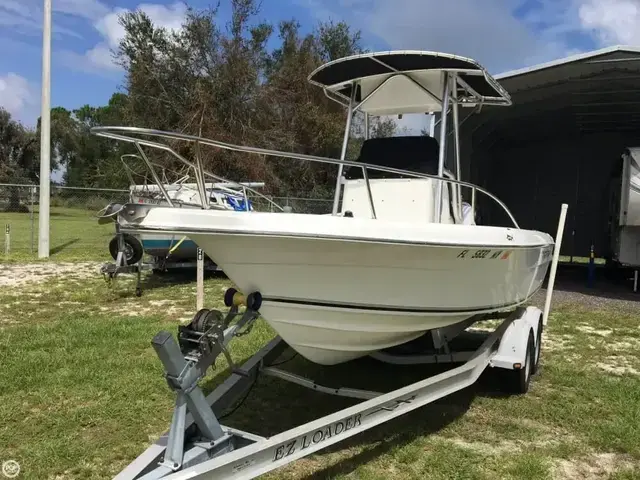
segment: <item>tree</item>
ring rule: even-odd
[[[321,90],[309,84],[306,78],[310,72],[325,62],[343,56],[362,52],[359,32],[354,32],[344,23],[322,23],[310,34],[301,36],[295,19],[278,24],[279,47],[268,52],[267,44],[273,33],[273,27],[263,22],[253,22],[259,10],[254,0],[231,0],[231,21],[222,29],[217,22],[217,9],[190,10],[180,32],[170,32],[155,26],[143,12],[126,13],[120,20],[125,32],[115,56],[126,71],[126,89],[129,100],[127,117],[131,124],[187,133],[232,143],[332,157],[339,157],[345,118],[345,108],[326,98]],[[334,182],[336,166],[276,160],[211,148],[207,149],[205,163],[209,170],[226,177],[243,180],[264,180],[272,194],[301,193],[325,195]],[[182,155],[193,156],[193,145],[172,144]]]
[[[336,158],[340,155],[347,110],[343,106],[327,98],[322,90],[306,81],[309,73],[326,62],[362,52],[360,32],[354,31],[344,22],[320,22],[313,31],[303,35],[295,19],[281,22],[276,28],[257,19],[259,9],[255,0],[231,0],[231,20],[224,26],[219,21],[217,7],[201,10],[189,9],[181,29],[173,32],[158,26],[142,11],[126,12],[118,18],[125,33],[113,56],[125,70],[124,93],[114,94],[106,106],[95,107],[87,105],[73,111],[57,108],[52,113],[52,139],[57,158],[66,167],[65,184],[122,187],[126,181],[119,158],[122,153],[137,153],[130,144],[105,140],[90,134],[92,126],[122,124],[195,135],[230,143]],[[330,196],[334,186],[337,167],[329,164],[289,161],[211,147],[201,147],[205,168],[218,175],[235,180],[263,180],[267,186],[267,194]],[[155,149],[145,148],[150,159],[169,170],[183,171],[183,165],[174,157]],[[346,158],[356,159],[363,136],[362,114],[357,114],[353,120],[352,138]],[[394,120],[371,118],[371,135],[393,134],[396,128]],[[195,143],[168,140],[169,145],[184,158],[195,158]],[[268,49],[276,33],[278,46]]]
[[[120,143],[112,142],[92,134],[90,130],[95,126],[116,125],[126,124],[126,118],[128,103],[128,97],[121,93],[114,93],[106,106],[96,107],[85,105],[69,113],[69,125],[61,122],[59,126],[61,135],[57,144],[61,156],[64,160],[67,167],[64,179],[67,185],[96,187],[101,188],[121,188],[127,186],[127,178],[122,166],[120,157],[130,146]],[[64,137],[70,137],[67,141],[73,150],[66,151]]]
[[[38,156],[38,138],[34,132],[24,126],[19,122],[12,119],[9,112],[0,107],[0,181],[7,183],[33,183],[37,181],[39,165]],[[26,208],[20,205],[20,188],[9,188],[9,194],[8,211],[22,211]]]

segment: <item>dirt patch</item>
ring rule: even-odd
[[[520,440],[516,441],[508,440],[502,440],[494,443],[490,443],[479,441],[469,441],[458,437],[452,438],[447,438],[446,441],[451,443],[456,446],[470,450],[483,455],[498,455],[507,452],[515,452],[526,451],[532,448],[541,448],[557,446],[563,443],[572,442],[576,440],[572,435],[566,434],[561,434],[545,427],[535,422],[531,421],[527,426],[539,431],[540,433],[535,440],[531,441]]]
[[[630,360],[628,358],[621,356],[609,356],[602,359],[605,361],[596,363],[596,367],[608,373],[616,375],[623,375],[627,374],[632,375],[640,375],[640,371],[632,366]]]
[[[18,264],[4,264],[0,265],[0,287],[18,287],[33,284],[41,283],[55,277],[66,277],[67,279],[80,280],[94,277],[99,274],[100,263],[96,262],[58,263],[44,263]]]
[[[606,349],[618,352],[626,351],[630,350],[634,352],[640,350],[640,340],[633,338],[627,340],[608,343],[605,346]]]
[[[166,315],[180,319],[186,316],[190,311],[183,307],[172,305],[173,300],[164,300],[162,301],[149,301],[147,305],[134,302],[125,301],[115,305],[103,306],[98,307],[101,312],[109,312],[116,315],[132,317],[136,317],[150,315]],[[191,320],[192,316],[187,317]]]
[[[596,329],[589,325],[585,324],[581,324],[576,327],[577,330],[591,335],[595,335],[603,337],[607,337],[613,333],[613,330],[609,329]]]
[[[552,335],[543,330],[543,334],[542,341],[543,349],[551,351],[563,351],[575,348],[574,341],[575,343],[575,338],[571,335]]]
[[[559,480],[594,480],[603,478],[607,478],[616,471],[629,469],[633,467],[633,463],[629,457],[623,455],[612,453],[600,453],[591,455],[579,459],[569,460],[558,460],[553,471],[553,478]]]
[[[463,448],[485,455],[497,455],[508,450],[514,446],[509,444],[512,442],[501,442],[494,445],[489,443],[481,442],[470,442],[461,438],[448,438],[447,441],[452,443],[457,447]]]
[[[151,306],[158,307],[170,305],[175,302],[172,300],[150,300],[149,303]]]

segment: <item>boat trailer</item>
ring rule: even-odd
[[[333,388],[320,385],[309,379],[271,366],[288,346],[281,338],[275,338],[241,366],[235,365],[227,348],[233,338],[249,333],[257,320],[262,299],[258,291],[246,296],[230,288],[223,297],[228,312],[204,309],[199,310],[188,325],[179,325],[177,339],[168,331],[161,331],[152,339],[152,344],[163,365],[168,386],[177,394],[170,430],[116,476],[115,480],[242,479],[254,478],[385,422],[472,385],[487,367],[503,369],[514,392],[525,393],[539,363],[543,324],[542,310],[531,306],[504,313],[502,322],[475,351],[437,353],[413,358],[409,363],[430,363],[465,362],[455,368],[387,393],[348,388]],[[220,416],[239,399],[247,395],[259,375],[268,375],[328,394],[361,399],[361,403],[267,438],[220,424]],[[231,376],[206,397],[198,384],[221,353],[231,367]],[[398,355],[382,354],[376,359],[392,363],[403,363]],[[445,337],[441,345],[448,344]]]
[[[543,328],[547,325],[568,205],[562,204],[543,312],[537,307],[529,306],[492,314],[487,318],[502,318],[501,322],[474,351],[456,351],[452,349],[453,340],[474,323],[488,317],[478,315],[466,321],[426,333],[431,336],[432,350],[429,354],[399,355],[389,350],[371,354],[372,359],[392,364],[460,364],[453,368],[386,393],[350,388],[327,387],[301,376],[275,367],[274,362],[289,345],[277,336],[241,366],[236,366],[229,353],[228,347],[233,338],[248,334],[259,317],[262,296],[258,291],[245,296],[231,287],[225,292],[224,303],[228,310],[226,314],[218,310],[200,309],[189,324],[179,326],[177,339],[168,331],[161,331],[152,339],[152,345],[163,365],[168,386],[177,394],[170,429],[115,477],[116,480],[252,479],[472,385],[488,367],[499,369],[512,393],[527,393],[532,376],[539,370]],[[360,403],[267,438],[220,424],[223,413],[240,399],[237,409],[248,396],[259,375],[272,376],[322,393],[359,399]],[[206,397],[198,383],[222,353],[231,368],[231,375]]]
[[[116,223],[116,233],[115,238],[117,242],[117,254],[114,262],[109,262],[102,265],[100,271],[109,287],[113,287],[120,274],[135,274],[136,278],[135,295],[139,298],[142,294],[142,281],[141,276],[143,271],[164,272],[171,270],[182,269],[198,269],[198,261],[202,261],[202,265],[203,271],[216,272],[220,272],[223,270],[209,259],[196,260],[192,261],[177,260],[173,261],[168,257],[163,257],[153,256],[151,261],[143,261],[143,258],[134,263],[128,263],[128,256],[127,247],[124,234],[120,231],[120,226]]]

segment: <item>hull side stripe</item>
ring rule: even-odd
[[[470,313],[511,308],[524,303],[527,299],[507,304],[480,306],[470,308],[466,307],[456,308],[457,307],[427,309],[416,307],[400,307],[374,306],[355,304],[349,304],[313,301],[300,300],[272,297],[264,297],[262,302],[280,303],[331,308],[338,308],[356,310],[389,312],[414,313]]]

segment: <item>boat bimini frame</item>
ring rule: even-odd
[[[238,292],[230,288],[224,296],[227,313],[205,309],[198,311],[188,325],[179,326],[177,340],[168,331],[159,332],[151,342],[163,365],[169,387],[177,394],[170,430],[121,472],[116,480],[241,479],[254,478],[473,384],[488,366],[503,369],[508,384],[517,392],[527,392],[531,375],[538,369],[544,321],[542,312],[536,307],[521,307],[489,317],[504,319],[475,351],[453,351],[449,341],[472,323],[487,318],[480,314],[462,325],[446,327],[435,332],[433,349],[418,357],[409,358],[384,351],[373,355],[377,360],[396,364],[465,362],[444,372],[387,393],[356,389],[328,387],[273,366],[288,345],[278,336],[241,366],[235,365],[227,349],[235,337],[249,332],[259,316],[262,299],[260,292]],[[504,209],[515,228],[519,228],[508,208],[492,194],[460,179],[458,128],[454,128],[456,163],[455,178],[445,177],[446,125],[449,107],[457,123],[459,106],[510,105],[508,94],[474,61],[455,56],[428,52],[384,52],[356,56],[331,62],[311,74],[310,81],[323,87],[326,95],[347,104],[348,113],[341,158],[336,159],[235,145],[183,134],[131,127],[98,127],[91,129],[99,136],[134,143],[142,158],[147,162],[143,147],[157,148],[202,171],[201,145],[261,155],[337,164],[340,169],[332,215],[336,215],[344,166],[361,168],[369,199],[371,217],[376,219],[376,214],[367,172],[374,170],[410,177],[433,179],[456,188],[471,187],[473,207],[477,191],[485,194]],[[345,160],[351,117],[357,109],[371,115],[442,111],[438,175],[434,175]],[[328,394],[361,399],[360,403],[267,438],[220,424],[224,411],[248,393],[259,375],[268,375]],[[206,398],[198,383],[221,353],[231,366],[231,375]],[[168,146],[145,137],[158,137],[195,143],[196,164],[191,163]],[[559,226],[545,308],[548,313],[560,246],[562,230]],[[197,182],[202,198],[206,199],[203,174],[199,172]],[[459,210],[461,197],[454,194],[453,200]],[[563,227],[565,216],[563,212],[559,220]],[[134,210],[131,215],[145,215]],[[437,188],[439,199],[443,189]]]
[[[439,221],[442,205],[442,185],[453,186],[452,202],[455,221],[462,219],[462,202],[461,187],[471,189],[471,210],[475,211],[476,192],[480,192],[495,201],[507,215],[515,229],[519,227],[514,217],[505,204],[492,194],[478,186],[461,180],[459,129],[459,107],[480,108],[484,105],[505,106],[512,104],[508,93],[475,61],[461,57],[439,53],[407,51],[403,52],[388,52],[359,55],[330,62],[311,73],[308,80],[313,84],[321,86],[328,97],[347,105],[347,116],[340,159],[237,145],[185,134],[145,128],[121,126],[92,127],[93,134],[115,140],[133,143],[150,170],[163,195],[171,202],[143,148],[155,148],[169,153],[196,172],[197,186],[204,201],[203,208],[209,208],[203,179],[205,175],[201,157],[201,147],[205,145],[227,150],[266,156],[334,164],[339,165],[332,214],[337,216],[343,178],[344,167],[355,167],[361,169],[368,196],[371,218],[377,218],[368,172],[372,170],[410,177],[436,180],[435,222]],[[440,137],[437,175],[359,162],[345,160],[353,115],[359,111],[365,113],[366,138],[368,138],[369,115],[440,112]],[[158,139],[184,141],[195,144],[195,165]],[[453,118],[453,130],[455,161],[455,176],[445,170],[449,112]],[[274,206],[280,211],[286,210],[253,189],[248,189]],[[242,187],[240,184],[206,172],[207,176]],[[363,76],[362,69],[369,74]]]

